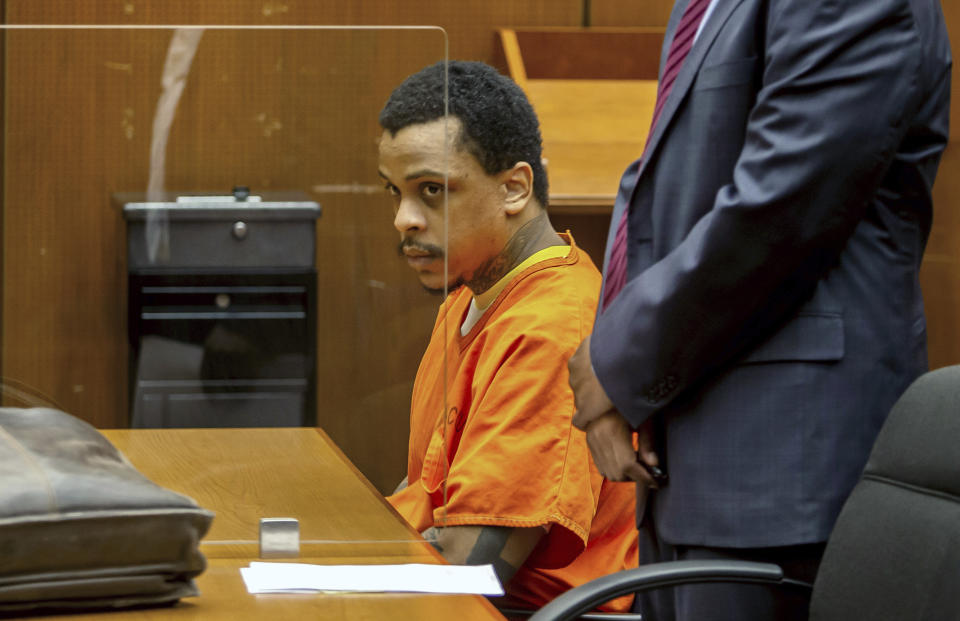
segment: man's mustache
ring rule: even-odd
[[[405,256],[405,251],[409,249],[421,253],[437,258],[442,258],[446,255],[442,247],[431,244],[425,244],[416,242],[410,239],[404,239],[399,244],[397,249],[399,256]]]

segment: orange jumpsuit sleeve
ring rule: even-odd
[[[388,502],[399,512],[414,529],[421,533],[433,525],[433,515],[432,504],[429,496],[419,481],[415,481],[402,490],[386,498]]]
[[[600,477],[591,471],[589,453],[582,435],[572,427],[573,399],[568,383],[566,361],[571,352],[569,342],[545,326],[558,325],[547,318],[532,326],[525,322],[521,333],[518,321],[493,322],[466,353],[473,367],[469,413],[462,428],[446,479],[446,505],[437,502],[433,517],[435,525],[493,525],[523,527],[553,524],[546,544],[539,547],[550,553],[549,565],[558,566],[568,563],[585,548],[600,489]],[[423,472],[422,480],[440,480],[439,473]],[[439,443],[443,435],[438,433],[433,439]]]

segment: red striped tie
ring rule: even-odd
[[[647,140],[647,145],[660,116],[661,112],[683,63],[693,44],[697,30],[711,0],[691,0],[684,12],[675,32],[659,84],[656,103],[650,129]],[[627,265],[626,254],[629,205],[628,203],[619,222],[611,251],[601,306],[604,311],[626,284]]]

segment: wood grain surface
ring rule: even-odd
[[[551,206],[602,201],[612,207],[622,172],[642,152],[655,104],[657,84],[655,80],[540,80],[528,79],[527,84],[528,93],[540,116],[548,174],[551,187]]]
[[[259,521],[262,517],[293,517],[300,521],[301,539],[334,543],[374,541],[399,542],[419,541],[420,537],[408,527],[322,431],[311,428],[272,428],[268,429],[207,429],[107,430],[105,434],[140,472],[158,484],[189,496],[217,513],[205,542],[257,542]]]
[[[210,531],[200,546],[210,565],[196,581],[202,595],[169,608],[93,615],[57,616],[64,619],[145,620],[188,619],[345,619],[503,619],[484,597],[402,594],[318,593],[314,594],[249,595],[238,570],[258,558],[257,535],[260,517],[296,517],[301,523],[301,557],[288,561],[324,564],[357,564],[444,563],[436,551],[403,521],[324,433],[316,429],[226,429],[222,430],[104,430],[104,434],[140,472],[158,484],[187,495],[216,514]]]
[[[56,616],[57,621],[219,621],[316,619],[326,621],[420,621],[454,619],[458,621],[482,621],[504,619],[489,602],[479,596],[410,594],[398,593],[367,594],[338,592],[252,595],[246,592],[238,569],[248,565],[248,559],[211,559],[206,570],[196,581],[201,596],[182,600],[175,607],[114,612]],[[325,559],[300,559],[306,562],[321,562]]]

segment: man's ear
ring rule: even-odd
[[[503,181],[504,195],[504,207],[508,215],[515,215],[520,213],[533,198],[533,173],[532,168],[527,162],[521,161],[509,169],[501,173]]]

